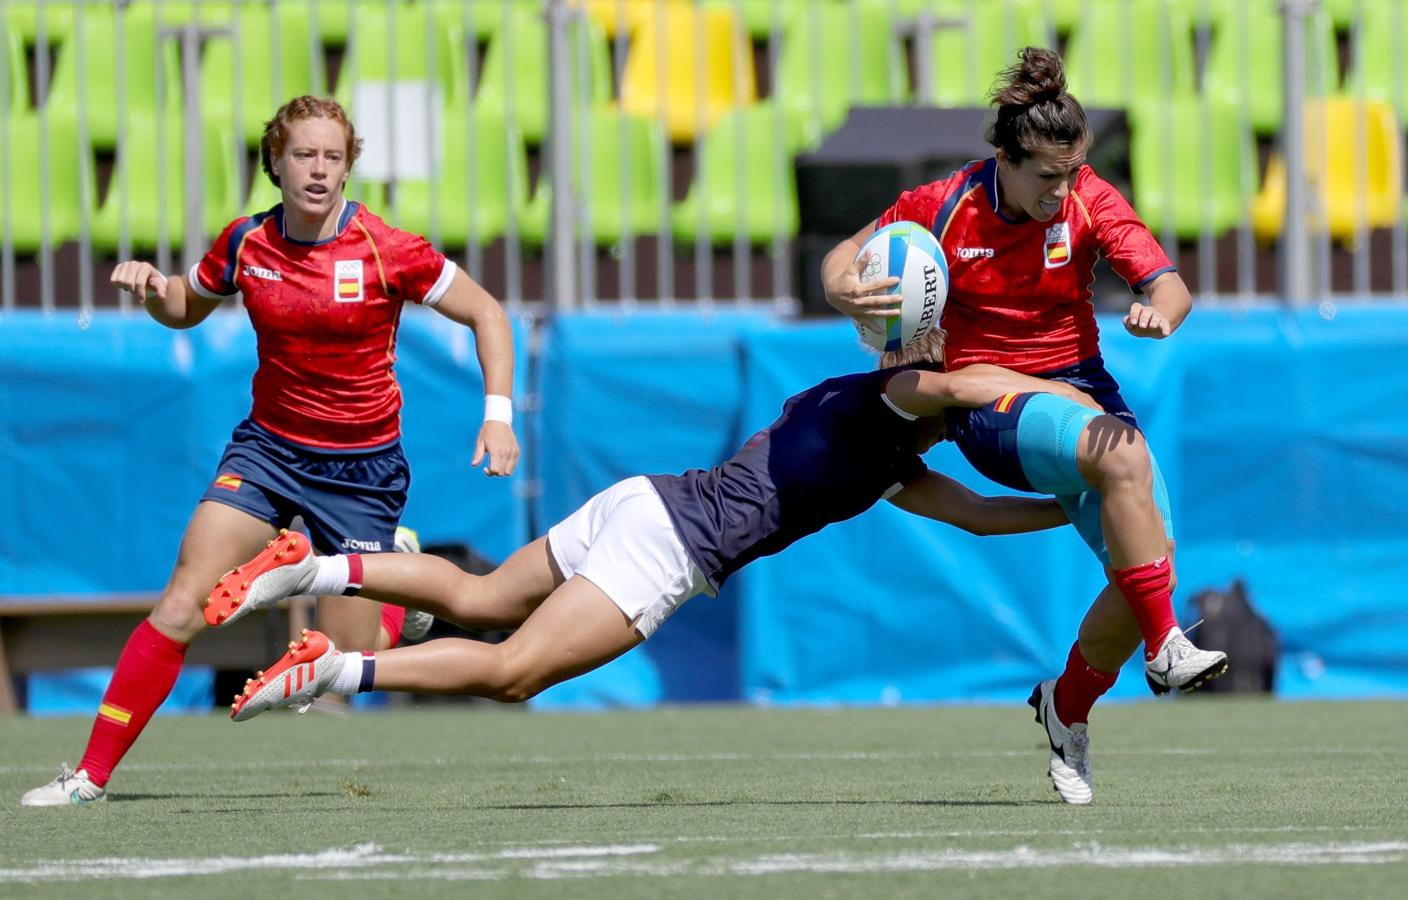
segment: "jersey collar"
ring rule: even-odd
[[[282,202],[276,209],[275,218],[280,235],[288,243],[305,246],[317,246],[330,243],[338,238],[348,226],[360,205],[354,201],[349,201],[344,196],[342,204],[337,215],[337,227],[334,235],[328,238],[316,241],[302,241],[289,237],[285,229],[284,210]]]

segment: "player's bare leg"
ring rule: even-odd
[[[577,575],[558,587],[504,643],[495,645],[459,639],[443,639],[375,654],[340,653],[320,633],[310,633],[269,669],[250,681],[232,706],[232,718],[239,722],[275,707],[306,707],[318,696],[329,691],[350,694],[369,689],[471,695],[511,702],[525,701],[547,687],[596,668],[637,646],[644,638],[608,596],[589,580]]]
[[[547,537],[540,537],[512,554],[500,567],[485,575],[469,574],[447,560],[409,554],[375,554],[362,556],[363,590],[385,601],[425,611],[464,627],[480,630],[508,630],[520,626],[564,580],[549,552]]]
[[[548,687],[601,666],[639,644],[644,639],[616,605],[593,582],[575,575],[550,595],[504,643],[493,644],[447,639],[377,655],[376,689],[429,693],[466,694],[510,702],[525,701]]]
[[[305,542],[290,536],[282,536],[250,560],[223,576],[209,595],[204,611],[205,620],[213,625],[229,624],[253,609],[269,607],[285,597],[308,593],[370,593],[388,602],[425,611],[468,628],[484,630],[509,630],[520,625],[563,580],[549,551],[545,536],[517,551],[496,571],[484,576],[469,574],[447,560],[430,555],[393,553],[320,557],[312,556]]]
[[[46,806],[90,803],[104,798],[104,788],[113,771],[172,688],[181,668],[188,644],[206,627],[200,608],[213,580],[263,546],[276,533],[270,524],[228,505],[207,501],[197,505],[180,544],[176,564],[156,606],[132,634],[122,652],[100,705],[85,752],[76,771],[63,768],[59,777],[21,797],[22,806]]]
[[[1173,570],[1164,523],[1153,495],[1153,466],[1146,442],[1138,430],[1112,416],[1100,416],[1091,421],[1081,436],[1076,458],[1082,474],[1101,495],[1101,524],[1113,569],[1113,582],[1127,602],[1144,638],[1147,680],[1156,694],[1175,689],[1190,691],[1227,671],[1226,653],[1198,649],[1178,628],[1172,605]]]

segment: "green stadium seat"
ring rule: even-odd
[[[467,104],[469,95],[464,33],[457,19],[438,16],[434,5],[422,6],[361,6],[357,8],[335,93],[336,98],[350,109],[358,82],[427,81],[438,85],[447,105]]]
[[[155,7],[159,23],[164,26],[177,26],[190,23],[202,26],[217,26],[228,25],[236,16],[237,7],[242,10],[247,10],[258,4],[240,4],[225,2],[208,2],[208,0],[138,0]]]
[[[907,100],[909,93],[902,43],[892,35],[889,18],[884,15],[884,0],[869,0],[853,5],[819,4],[792,15],[782,35],[773,94],[782,109],[804,115],[812,138],[839,125],[852,105],[893,105]]]
[[[1221,101],[1186,96],[1135,106],[1130,110],[1133,201],[1140,216],[1157,235],[1171,228],[1181,240],[1195,238],[1204,231],[1219,235],[1246,222],[1252,198],[1257,192],[1257,155],[1252,132],[1241,108]]]
[[[693,242],[702,230],[714,243],[729,243],[740,233],[752,244],[766,244],[778,238],[794,238],[798,229],[798,206],[794,168],[795,155],[808,145],[805,116],[766,103],[730,112],[721,118],[701,142],[699,170],[688,194],[673,210],[672,221],[675,237],[684,242]]]
[[[47,146],[43,141],[44,126],[38,113],[27,111],[0,119],[4,132],[0,137],[0,159],[8,155],[9,183],[0,195],[0,212],[7,207],[10,220],[10,236],[17,253],[33,253],[45,244],[45,227],[42,210],[49,209],[48,246],[56,246],[79,237],[84,210],[92,210],[96,193],[95,167],[91,149],[80,143],[74,123],[54,120],[48,123]],[[46,159],[48,192],[47,205],[44,196]],[[82,173],[87,170],[87,190],[85,195]]]
[[[490,40],[502,29],[510,26],[516,16],[523,13],[536,13],[542,16],[544,4],[539,0],[415,0],[422,5],[429,4],[435,6],[437,16],[454,22],[467,34],[480,41]],[[631,0],[631,2],[644,2],[644,0]]]
[[[1163,0],[1086,0],[1084,14],[1073,30],[1064,56],[1069,89],[1083,104],[1093,107],[1128,108],[1137,105],[1158,103],[1161,98],[1188,96],[1195,91],[1195,68],[1192,25],[1181,8]]]
[[[389,6],[401,8],[409,6],[409,0],[367,0],[280,0],[281,5],[302,9],[312,20],[323,43],[329,46],[340,47],[347,45],[350,37],[355,32],[355,20],[364,12],[384,13]]]
[[[130,246],[135,250],[150,250],[158,247],[163,223],[172,248],[183,246],[185,223],[183,172],[187,141],[182,139],[185,129],[180,116],[133,113],[129,118],[127,143],[119,149],[105,198],[92,220],[93,245],[104,252],[118,251],[124,223]],[[240,187],[237,174],[239,142],[228,120],[208,119],[202,125],[203,198],[201,227],[206,238],[212,238],[239,213]]]
[[[1203,81],[1203,92],[1217,100],[1245,105],[1256,133],[1270,134],[1280,130],[1284,115],[1283,33],[1281,16],[1274,0],[1247,0],[1223,7],[1215,20]],[[1306,71],[1308,96],[1322,96],[1334,92],[1339,80],[1335,37],[1329,18],[1321,12],[1307,19]],[[1324,62],[1317,80],[1315,66],[1317,57]]]
[[[120,14],[107,7],[88,7],[76,22],[72,38],[60,46],[55,64],[51,93],[45,103],[53,119],[76,123],[86,115],[88,141],[101,150],[112,150],[118,143],[120,122],[142,116],[155,116],[158,110],[180,111],[183,99],[176,41],[158,40],[156,15],[151,6],[138,6]],[[112,39],[121,30],[125,78],[117,79],[119,42]],[[125,83],[125,96],[119,96],[119,83]]]
[[[436,178],[416,181],[398,180],[395,185],[394,200],[388,220],[397,227],[426,236],[439,246],[458,247],[487,243],[505,234],[511,216],[521,218],[528,199],[527,157],[522,138],[501,119],[449,111],[443,119],[443,142]]]
[[[1392,105],[1400,117],[1408,120],[1408,5],[1380,0],[1365,0],[1358,28],[1356,55],[1346,78],[1346,92],[1357,98],[1381,100]]]
[[[1353,20],[1372,6],[1398,3],[1402,0],[1320,0],[1321,7],[1337,29],[1347,29]]]
[[[1084,4],[1083,0],[1045,0],[1044,9],[1053,29],[1061,34],[1069,34],[1081,21]]]
[[[727,8],[735,14],[746,31],[756,40],[766,40],[775,26],[780,30],[789,27],[798,15],[804,15],[809,8],[838,8],[848,0],[700,0],[700,5]]]
[[[76,10],[82,4],[57,0],[46,2],[26,2],[22,0],[5,0],[0,15],[9,27],[18,34],[24,45],[31,46],[37,43],[41,16],[47,42],[52,45],[60,44],[71,37],[77,14]]]
[[[982,106],[987,104],[987,95],[1000,70],[1016,61],[1018,51],[1025,46],[1052,46],[1048,25],[1038,0],[989,0],[981,3],[941,3],[935,5],[935,15],[966,19],[966,27],[936,29],[932,37],[933,80],[931,90],[933,102],[940,107]]]
[[[577,118],[577,141],[572,153],[574,178],[589,211],[584,227],[599,246],[619,242],[626,233],[639,236],[660,232],[668,201],[664,181],[667,163],[667,143],[659,119],[610,111],[583,112]],[[545,245],[551,221],[552,189],[543,178],[523,218],[523,238],[531,245]],[[584,159],[589,170],[583,171]]]
[[[232,26],[238,34],[209,40],[200,67],[202,116],[229,119],[246,144],[256,147],[262,136],[264,125],[288,99],[305,94],[325,94],[322,55],[307,14],[296,7],[279,7],[272,13],[263,4],[242,8]],[[235,84],[239,95],[236,107]]]
[[[17,112],[27,109],[29,101],[27,70],[24,51],[19,34],[8,26],[4,20],[0,20],[0,103],[4,103],[10,112]]]
[[[549,122],[549,32],[542,13],[515,10],[492,37],[484,56],[484,64],[475,97],[475,112],[490,118],[499,118],[514,125],[528,143],[539,144],[545,138]],[[582,19],[568,29],[567,35],[571,51],[570,72],[586,71],[587,81],[584,85],[575,75],[571,80],[575,101],[585,100],[589,106],[605,106],[611,100],[611,62],[606,35],[594,20]]]

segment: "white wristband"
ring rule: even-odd
[[[484,421],[497,421],[511,425],[513,418],[512,400],[509,396],[489,394],[485,396],[484,407]]]

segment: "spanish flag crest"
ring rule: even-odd
[[[361,260],[337,260],[335,264],[335,274],[334,301],[339,302],[360,302],[364,299],[363,292],[363,264]]]
[[[1049,269],[1066,265],[1070,261],[1071,253],[1069,230],[1067,223],[1062,221],[1053,224],[1046,229],[1044,248],[1044,255],[1045,267]]]
[[[215,478],[214,486],[234,491],[238,491],[242,484],[242,477],[238,475],[226,473],[222,473]]]

